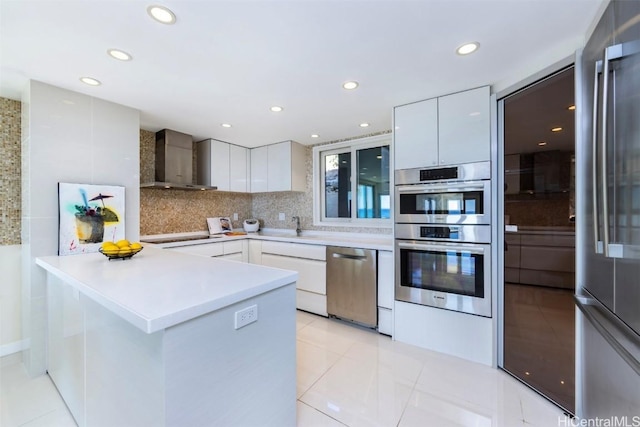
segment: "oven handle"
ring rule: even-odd
[[[433,193],[452,192],[461,190],[476,191],[483,191],[485,187],[484,183],[479,184],[463,183],[453,183],[445,185],[418,185],[398,186],[397,191],[401,193]]]
[[[397,245],[400,249],[405,249],[426,250],[444,252],[453,250],[454,251],[466,252],[483,255],[485,254],[485,250],[483,247],[471,246],[465,246],[446,243],[430,244],[420,244],[399,242]]]

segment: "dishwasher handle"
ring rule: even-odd
[[[339,253],[333,253],[332,256],[333,258],[337,258],[354,260],[363,261],[367,259],[367,257],[362,255],[354,255]]]

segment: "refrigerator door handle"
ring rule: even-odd
[[[574,299],[577,306],[585,317],[628,365],[640,376],[640,343],[637,337],[627,336],[617,323],[622,321],[616,319],[604,309],[599,309],[599,302],[592,298],[582,296],[574,295]]]
[[[598,199],[598,177],[596,173],[597,169],[598,154],[597,145],[597,133],[598,111],[599,76],[602,72],[602,60],[598,60],[595,64],[593,110],[592,108],[593,115],[592,146],[592,166],[593,170],[592,177],[593,214],[593,227],[595,247],[595,254],[603,254],[603,247],[602,240],[600,239]]]
[[[610,238],[609,233],[608,180],[608,172],[607,131],[608,99],[609,71],[609,63],[613,58],[609,57],[614,51],[609,49],[616,46],[612,46],[605,49],[603,62],[602,117],[602,124],[601,167],[602,202],[603,210],[602,208],[603,218],[602,216],[603,227],[602,231],[604,255],[609,258],[609,246]]]
[[[608,161],[607,152],[607,125],[608,103],[608,94],[610,62],[622,58],[640,53],[640,40],[637,40],[612,46],[605,49],[603,63],[603,89],[602,112],[602,175],[603,233],[603,247],[605,256],[611,258],[624,258],[624,245],[617,243],[610,243],[609,226],[608,185],[607,187],[608,178],[607,165]],[[597,91],[594,95],[597,99]]]

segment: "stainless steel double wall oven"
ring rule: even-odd
[[[395,296],[397,300],[409,302],[483,316],[491,317],[491,215],[490,162],[480,162],[444,167],[395,170],[395,254],[396,260]]]

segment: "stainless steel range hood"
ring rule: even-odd
[[[187,190],[215,190],[218,188],[213,186],[199,185],[193,182],[193,136],[167,129],[156,132],[155,169],[155,181],[141,184],[142,188],[176,189]]]

